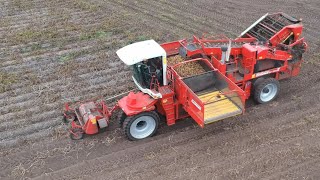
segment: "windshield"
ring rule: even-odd
[[[141,63],[137,63],[139,64],[135,64],[131,66],[133,72],[133,76],[135,80],[139,83],[141,87],[146,88],[146,79],[147,77],[145,76],[148,71],[147,70],[146,66]]]
[[[162,58],[160,57],[156,57],[158,58],[155,58],[143,61],[138,63],[131,66],[133,72],[133,76],[134,78],[137,82],[143,88],[151,89],[155,87],[150,86],[152,85],[150,84],[154,84],[156,80],[158,81],[159,85],[163,85],[163,75],[162,62]]]

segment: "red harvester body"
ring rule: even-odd
[[[140,91],[136,93],[132,92],[118,101],[116,105],[109,111],[105,103],[99,104],[92,102],[83,104],[71,112],[77,116],[72,120],[72,134],[75,128],[81,128],[83,133],[90,134],[97,133],[99,128],[106,127],[114,110],[121,108],[119,120],[126,135],[130,140],[142,139],[153,135],[156,131],[161,115],[165,117],[167,125],[173,125],[178,120],[187,117],[192,117],[201,128],[206,124],[244,113],[246,101],[251,95],[257,103],[267,103],[276,98],[280,89],[279,80],[298,75],[300,71],[302,60],[302,54],[307,50],[307,45],[301,37],[303,27],[300,21],[284,13],[265,14],[247,29],[237,39],[230,39],[223,35],[210,37],[206,35],[199,37],[193,36],[193,40],[189,41],[185,39],[160,45],[152,40],[131,44],[117,51],[119,58],[126,64],[132,66],[133,72],[133,79]],[[178,70],[195,62],[203,68],[203,72],[185,76]],[[171,58],[179,55],[184,61],[170,64]],[[99,122],[94,124],[95,120]]]

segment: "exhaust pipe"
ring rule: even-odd
[[[231,46],[232,42],[230,39],[229,42],[228,46],[221,46],[222,53],[221,62],[223,64],[225,64],[225,62],[229,62],[229,59],[231,51]]]
[[[228,48],[227,46],[221,46],[222,53],[221,62],[223,64],[225,64],[226,59],[226,55]]]

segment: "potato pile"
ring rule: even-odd
[[[183,64],[175,68],[175,71],[182,77],[187,77],[199,74],[206,72],[204,68],[196,61],[195,62],[191,62]],[[184,61],[184,59],[179,55],[177,55],[175,56],[170,57],[167,59],[169,67],[170,66],[172,66],[176,64]]]

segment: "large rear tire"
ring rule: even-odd
[[[273,78],[269,78],[261,80],[257,83],[256,84],[254,88],[254,100],[258,103],[262,104],[270,102],[275,99],[278,95],[280,90],[280,86],[279,81]]]
[[[132,141],[143,139],[149,137],[150,137],[155,134],[158,127],[159,121],[160,119],[157,113],[153,111],[149,112],[143,112],[134,116],[130,116],[125,119],[123,123],[123,130],[127,138]]]

